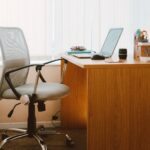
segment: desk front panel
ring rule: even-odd
[[[122,68],[120,65],[120,68],[112,69],[113,68],[101,69],[90,69],[88,72],[88,118],[88,146],[89,150],[150,150],[150,141],[149,143],[150,136],[150,68],[134,67],[136,68]]]

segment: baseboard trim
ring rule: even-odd
[[[17,128],[27,128],[27,123],[25,122],[17,122],[15,123],[0,123],[0,129]],[[56,127],[60,127],[61,125],[61,121],[57,120],[59,121],[41,121],[37,122],[37,127],[38,127],[42,125],[47,128],[50,127],[48,128],[53,127],[55,126]]]

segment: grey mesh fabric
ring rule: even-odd
[[[3,64],[2,76],[0,84],[0,99],[4,98],[7,99],[16,99],[15,95],[9,87],[7,83],[4,78],[4,74],[9,70],[25,66],[30,64],[28,49],[23,33],[19,28],[8,28],[0,27],[0,46],[2,54]],[[63,84],[55,83],[45,83],[43,82],[38,84],[36,93],[37,95],[37,100],[44,100],[42,101],[49,100],[54,100],[59,99],[65,96],[69,93],[69,87]],[[10,77],[13,84],[16,89],[21,95],[25,95],[26,94],[31,96],[33,94],[33,90],[34,84],[26,84],[27,75],[29,70],[27,69],[22,69],[22,70],[12,73]]]
[[[2,78],[0,84],[0,98],[3,91],[9,88],[4,78],[4,74],[9,70],[19,67],[20,67],[31,64],[30,63],[28,49],[23,33],[19,28],[10,28],[0,27],[0,44],[2,55],[3,63]],[[24,70],[19,71],[12,74],[11,76],[12,82],[15,87],[21,85],[22,85],[25,83],[28,73],[28,69],[24,69]]]

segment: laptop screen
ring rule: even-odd
[[[100,52],[100,55],[107,57],[111,57],[115,49],[121,35],[123,30],[123,28],[113,28],[111,29],[110,29],[105,40]]]

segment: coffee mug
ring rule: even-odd
[[[125,48],[120,48],[119,51],[119,59],[126,59],[127,57],[127,49]]]

